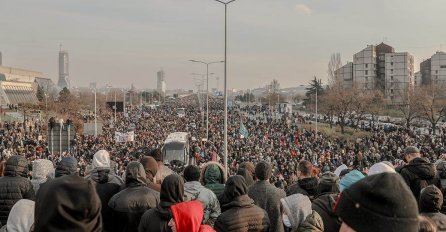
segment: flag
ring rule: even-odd
[[[249,135],[248,131],[244,125],[242,121],[240,124],[240,128],[239,132],[242,138],[247,138]]]

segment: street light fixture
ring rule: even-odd
[[[236,0],[231,0],[226,2],[219,0],[214,0],[217,2],[224,4],[225,10],[225,21],[224,26],[225,36],[225,40],[224,45],[225,43],[224,60],[224,163],[226,174],[227,176],[228,174],[228,137],[227,133],[228,129],[227,102],[228,101],[227,96],[227,5],[235,1]]]

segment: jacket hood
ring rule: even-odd
[[[34,222],[34,218],[35,202],[27,199],[22,199],[17,202],[12,208],[8,217],[7,223],[6,227],[8,232],[13,232],[30,231],[30,229]]]
[[[312,203],[312,204],[316,205],[320,208],[322,209],[331,216],[336,216],[335,211],[334,213],[333,209],[336,204],[339,194],[337,193],[326,193],[328,194],[324,194],[316,198]]]
[[[55,170],[53,164],[50,160],[42,159],[36,159],[32,164],[32,180],[40,180],[44,182],[48,179],[52,179],[54,178]]]
[[[434,165],[429,163],[429,162],[422,158],[415,158],[407,165],[403,168],[407,168],[408,170],[416,175],[423,180],[426,180],[431,179],[435,177],[435,170]]]
[[[174,204],[178,203],[183,202],[184,190],[184,182],[181,176],[180,176],[176,174],[171,174],[165,178],[161,185],[160,199],[161,201],[170,203]]]
[[[225,183],[227,178],[226,177],[224,169],[222,165],[217,162],[209,162],[203,167],[202,171],[201,178],[200,182],[204,185],[218,183],[223,184]]]
[[[23,156],[17,155],[13,155],[6,161],[5,170],[5,176],[18,176],[27,177],[28,171],[29,171],[28,167],[28,163],[27,159]]]
[[[141,160],[141,164],[142,164],[146,173],[146,178],[148,179],[152,182],[154,177],[155,177],[158,170],[158,166],[157,162],[153,157],[149,156],[144,156]]]
[[[248,187],[248,188],[254,184],[255,183],[252,173],[248,170],[244,168],[239,168],[237,171],[237,175],[243,176]]]
[[[312,213],[311,201],[308,197],[302,194],[294,194],[287,197],[280,199],[281,202],[285,213],[288,217],[292,226],[293,229],[297,229],[302,222]]]
[[[237,207],[241,208],[250,206],[254,205],[254,200],[251,198],[246,194],[235,198],[231,201],[226,203],[222,203],[221,206],[222,206],[221,208],[222,212],[232,208]]]
[[[318,179],[315,177],[308,177],[310,178],[306,178],[298,180],[298,183],[299,187],[306,191],[310,196],[314,196],[316,194],[318,185]]]
[[[247,186],[243,177],[239,175],[235,175],[237,176],[231,176],[228,180],[225,186],[224,192],[223,192],[222,196],[225,200],[225,202],[230,202],[234,200],[236,198],[247,194]]]
[[[76,158],[71,156],[65,156],[67,157],[63,157],[61,161],[57,164],[57,166],[55,170],[55,177],[59,177],[64,175],[68,175],[72,174],[77,173],[77,166],[78,162]]]
[[[265,161],[261,161],[256,165],[255,170],[255,175],[258,180],[268,180],[271,178],[272,174],[272,169],[271,164]]]
[[[110,169],[110,156],[108,152],[104,150],[100,150],[94,154],[93,161],[92,163],[94,168],[105,168]]]
[[[186,202],[180,203],[171,206],[171,209],[177,232],[198,232],[202,221],[204,216],[202,203],[198,201],[190,201]]]
[[[145,171],[141,163],[137,162],[138,161],[132,161],[134,162],[130,162],[127,166],[126,171],[125,181],[126,185],[133,184],[142,185],[146,185],[146,176]]]
[[[433,185],[430,185],[425,188],[421,190],[419,204],[421,214],[422,213],[427,213],[438,212],[440,211],[443,204],[443,195],[440,189]]]
[[[86,231],[97,232],[102,231],[101,202],[96,191],[95,185],[92,182],[77,175],[67,175],[53,180],[42,185],[38,193],[35,208],[35,232],[39,232],[68,231]]]

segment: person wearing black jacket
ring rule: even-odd
[[[160,199],[160,203],[156,207],[146,211],[141,218],[141,220],[138,228],[138,232],[164,232],[171,231],[168,225],[169,222],[172,218],[172,214],[170,206],[183,202],[184,190],[184,181],[182,177],[176,174],[171,174],[165,178],[161,185]]]
[[[311,176],[312,172],[313,166],[309,161],[304,160],[299,163],[298,168],[299,174],[297,183],[294,184],[290,186],[286,189],[286,195],[289,196],[298,193],[308,196],[311,200],[313,199],[316,193],[318,182],[317,178]]]
[[[113,230],[114,231],[136,231],[140,222],[141,217],[146,210],[154,208],[157,206],[160,200],[159,193],[154,190],[147,187],[146,184],[146,176],[145,171],[141,163],[134,161],[128,164],[126,169],[125,182],[126,188],[115,195],[109,200],[108,206],[113,210],[113,214],[112,218],[114,222],[118,222]]]
[[[35,193],[31,181],[26,178],[28,173],[28,163],[27,159],[23,156],[18,155],[14,155],[9,158],[6,162],[5,167],[5,176],[0,178],[0,221],[2,225],[6,225],[7,221],[10,211],[15,203],[22,199],[35,200]]]

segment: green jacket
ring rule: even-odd
[[[321,217],[317,212],[313,210],[312,212],[305,220],[297,229],[295,232],[322,232],[324,231],[324,227],[322,218]]]

